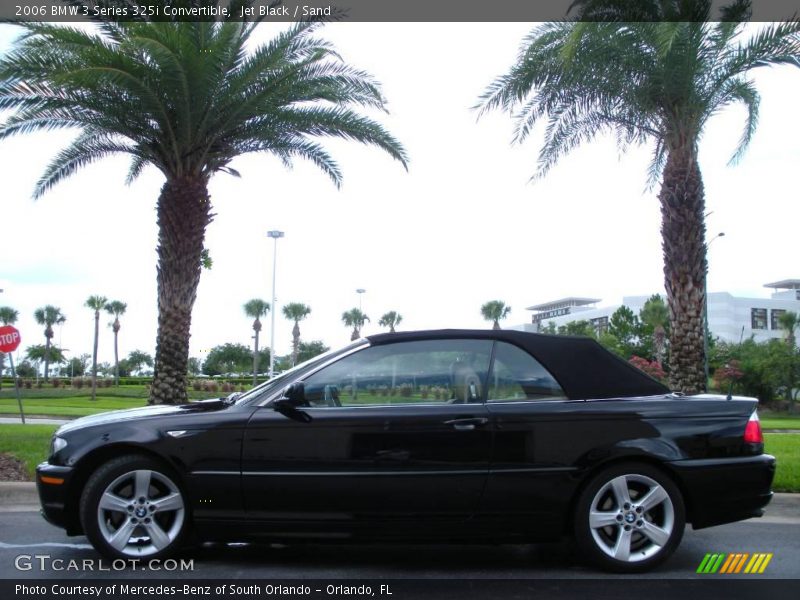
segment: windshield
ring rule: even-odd
[[[327,351],[293,367],[279,375],[245,392],[235,400],[235,404],[240,405],[250,403],[274,392],[275,390],[280,389],[296,378],[300,374],[305,371],[311,370],[318,365],[338,355],[346,353],[357,347],[368,345],[368,341],[362,338],[342,348]]]

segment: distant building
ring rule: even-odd
[[[752,298],[735,296],[727,292],[713,292],[708,294],[709,331],[713,337],[730,342],[739,342],[744,327],[744,339],[752,337],[759,342],[783,337],[784,333],[780,328],[778,320],[781,314],[790,311],[800,314],[800,279],[789,279],[767,284],[763,286],[773,290],[769,298]],[[575,297],[570,297],[528,307],[533,313],[530,324],[516,325],[513,329],[537,332],[543,331],[551,321],[558,328],[572,321],[587,320],[599,331],[607,330],[610,317],[621,305],[598,307],[599,299]],[[650,296],[624,296],[622,304],[638,314]]]

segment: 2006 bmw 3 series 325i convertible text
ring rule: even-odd
[[[374,335],[303,364],[246,393],[223,399],[112,412],[74,420],[54,433],[49,459],[37,468],[37,483],[45,518],[73,535],[85,534],[99,552],[113,558],[164,558],[191,540],[291,540],[306,539],[517,542],[553,540],[571,534],[584,556],[604,569],[626,572],[643,571],[664,561],[678,546],[687,522],[698,528],[759,516],[770,498],[776,459],[764,454],[755,398],[677,395],[587,338],[539,335],[514,331],[444,330]]]

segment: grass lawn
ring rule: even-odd
[[[796,429],[800,430],[800,416],[796,415],[791,415],[784,413],[772,413],[774,412],[762,413],[759,410],[759,418],[763,429]]]
[[[96,401],[92,401],[86,397],[77,397],[73,396],[58,398],[23,398],[22,403],[25,416],[60,416],[73,417],[84,416],[108,411],[146,406],[146,398],[125,398],[98,396]],[[2,398],[0,402],[0,415],[19,415],[19,410],[16,399]]]
[[[0,424],[0,453],[7,453],[24,462],[31,480],[33,480],[35,467],[47,458],[51,436],[57,427],[56,425],[28,425]]]
[[[773,486],[773,491],[784,492],[800,492],[800,434],[765,434],[765,451],[777,457],[777,470]]]

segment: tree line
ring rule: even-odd
[[[257,24],[232,22],[98,22],[93,29],[79,30],[46,23],[22,23],[25,33],[0,63],[0,108],[12,111],[0,128],[0,138],[72,127],[81,133],[47,165],[32,194],[37,198],[81,168],[110,155],[125,154],[132,158],[127,182],[135,180],[148,165],[157,168],[165,179],[155,206],[158,226],[157,291],[158,319],[151,404],[185,402],[191,316],[202,268],[211,261],[204,245],[206,229],[214,214],[208,188],[211,177],[218,173],[240,175],[230,164],[239,155],[255,152],[271,153],[288,165],[296,158],[309,159],[339,187],[343,173],[319,140],[339,137],[378,148],[407,169],[408,156],[400,141],[361,109],[387,109],[379,82],[343,60],[330,43],[317,35],[322,23],[297,23],[257,48],[248,49]],[[517,61],[486,88],[474,107],[482,114],[496,110],[510,114],[515,124],[514,141],[522,144],[541,121],[547,125],[535,175],[542,178],[568,152],[602,134],[613,133],[622,151],[646,143],[654,151],[648,179],[659,186],[665,288],[669,307],[670,386],[691,394],[706,388],[703,312],[707,266],[704,185],[698,159],[700,140],[710,118],[732,103],[745,107],[745,127],[732,159],[740,158],[756,131],[760,95],[749,75],[761,66],[800,65],[800,22],[796,19],[760,26],[755,36],[743,35],[752,13],[750,0],[731,0],[716,13],[712,0],[630,2],[625,0],[575,0],[564,20],[536,26],[523,42]],[[341,317],[356,337],[367,316],[351,312]]]

